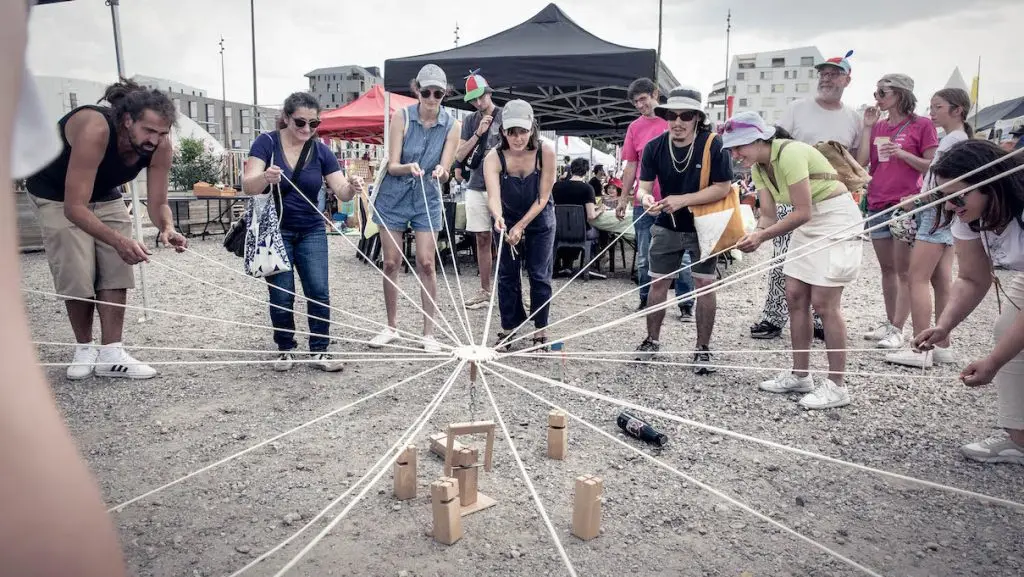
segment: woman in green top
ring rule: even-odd
[[[794,351],[792,370],[760,384],[762,390],[777,393],[799,392],[807,394],[799,402],[805,409],[825,409],[848,405],[851,399],[844,385],[846,329],[840,306],[843,288],[858,278],[863,246],[856,237],[827,248],[823,248],[842,237],[846,229],[861,220],[859,209],[829,161],[811,145],[792,140],[780,129],[768,126],[757,113],[743,111],[726,123],[723,133],[724,147],[731,149],[733,158],[752,171],[753,182],[760,198],[761,215],[757,229],[743,238],[736,247],[750,253],[767,240],[792,232],[792,239],[782,268],[786,281],[786,297],[790,313],[792,346]],[[822,318],[828,352],[829,375],[819,387],[808,372],[812,329],[811,307]],[[793,205],[793,211],[780,221],[776,215],[776,203]],[[823,237],[830,238],[804,250],[804,246]]]

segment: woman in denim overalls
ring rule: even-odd
[[[507,102],[503,110],[500,146],[488,153],[483,165],[490,212],[495,220],[495,231],[508,234],[499,256],[497,288],[502,331],[498,335],[498,343],[508,337],[528,318],[523,305],[521,282],[521,268],[525,265],[529,276],[531,313],[536,329],[531,337],[534,345],[547,343],[545,328],[548,324],[548,302],[552,294],[551,286],[555,232],[555,219],[551,192],[555,179],[555,154],[553,148],[541,142],[531,106],[521,99]],[[512,258],[511,247],[516,249],[517,256]]]
[[[397,278],[402,259],[401,237],[409,227],[415,234],[417,273],[426,290],[420,294],[424,312],[423,347],[427,352],[440,352],[441,348],[433,335],[436,296],[435,244],[437,232],[441,230],[444,222],[440,193],[436,181],[447,182],[459,136],[458,122],[440,106],[448,88],[444,72],[437,65],[427,64],[419,72],[412,85],[419,103],[394,112],[390,125],[390,147],[386,174],[375,197],[373,221],[379,225],[382,242],[385,278],[383,282],[388,327],[370,341],[370,347],[379,348],[397,338]]]

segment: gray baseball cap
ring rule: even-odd
[[[508,101],[502,108],[502,125],[503,129],[507,129],[515,127],[532,130],[534,123],[534,113],[532,108],[529,103],[520,99]]]
[[[905,74],[899,73],[885,74],[878,82],[878,85],[886,87],[897,88],[912,92],[914,89],[914,82],[912,78]]]
[[[448,85],[444,71],[438,66],[434,64],[427,64],[420,69],[417,75],[416,80],[420,87],[436,87],[444,90],[448,90]]]

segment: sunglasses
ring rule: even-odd
[[[441,90],[432,90],[424,88],[419,91],[419,95],[423,98],[428,98],[432,95],[434,99],[441,100],[445,96],[445,92]]]
[[[893,93],[891,92],[887,92],[883,89],[877,89],[873,94],[877,99],[881,99],[886,97],[888,95]]]
[[[316,129],[321,123],[320,119],[307,120],[299,118],[293,118],[292,120],[297,128],[304,128],[308,123],[311,129]]]
[[[966,195],[960,195],[956,196],[951,196],[945,199],[954,206],[958,208],[962,208],[966,206]]]
[[[677,112],[669,110],[665,110],[660,114],[666,121],[671,122],[678,118],[685,122],[689,122],[698,117],[699,113],[695,111],[687,111]]]

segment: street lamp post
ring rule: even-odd
[[[224,40],[222,35],[219,43],[220,49],[222,76],[222,109],[221,120],[225,149],[230,150],[230,137],[228,130],[226,104],[226,87],[225,72],[224,49]]]
[[[253,89],[252,124],[252,133],[254,137],[258,134],[261,126],[259,122],[258,111],[257,80],[256,60],[255,24],[254,13],[254,0],[250,0],[251,35],[252,41],[252,59],[253,81]]]

